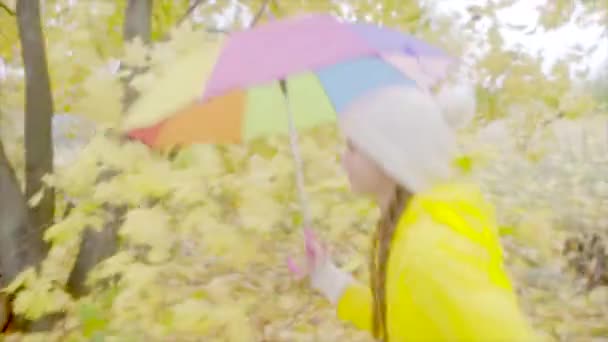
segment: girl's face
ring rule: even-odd
[[[372,160],[354,146],[350,140],[347,140],[347,145],[342,157],[342,165],[346,172],[353,192],[360,194],[368,194],[366,195],[376,194],[379,190],[383,189],[390,180],[379,166]]]

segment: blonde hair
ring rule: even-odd
[[[390,246],[400,217],[410,194],[404,188],[397,186],[394,193],[387,210],[382,216],[378,222],[376,230],[372,237],[372,246],[370,260],[370,287],[372,291],[373,298],[372,323],[374,337],[379,338],[386,337],[387,326],[386,325],[386,271],[387,263],[390,251]]]

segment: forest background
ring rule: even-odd
[[[0,0],[0,283],[5,290],[0,298],[0,324],[7,326],[6,341],[116,341],[120,340],[215,341],[369,341],[369,336],[337,321],[332,307],[288,274],[284,258],[301,248],[300,217],[293,178],[293,166],[286,137],[273,137],[244,146],[192,146],[169,158],[135,142],[127,142],[116,133],[125,120],[154,120],[145,113],[129,118],[125,112],[189,54],[213,51],[228,32],[247,28],[257,15],[261,22],[268,20],[262,9],[279,18],[302,12],[329,12],[348,20],[363,20],[398,28],[429,41],[464,59],[463,78],[476,83],[477,114],[459,133],[469,177],[478,182],[497,207],[507,263],[527,314],[543,334],[554,341],[608,341],[608,27],[608,0],[496,0],[492,1],[356,0]],[[307,184],[315,223],[341,265],[364,280],[369,237],[378,213],[370,203],[351,194],[338,162],[343,142],[335,127],[331,125],[302,133],[301,140]]]

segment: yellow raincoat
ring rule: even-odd
[[[523,342],[539,340],[531,328],[519,307],[509,279],[503,267],[503,259],[493,209],[484,199],[476,186],[465,184],[442,184],[425,193],[414,195],[399,221],[391,247],[391,253],[388,261],[386,286],[388,342],[412,341]],[[340,319],[352,322],[358,328],[372,331],[372,297],[368,287],[358,283],[347,288],[338,302],[337,313]]]

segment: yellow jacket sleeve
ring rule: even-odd
[[[337,305],[337,315],[339,319],[349,322],[359,329],[371,332],[372,328],[372,295],[369,288],[360,283],[354,283],[345,289]]]

